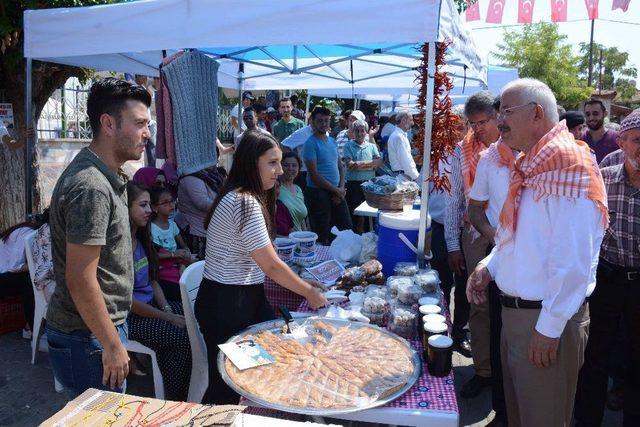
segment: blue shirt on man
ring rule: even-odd
[[[328,181],[333,185],[337,187],[340,181],[340,176],[338,166],[338,152],[335,140],[328,135],[325,141],[314,134],[305,142],[303,152],[303,159],[305,162],[310,161],[315,161],[319,175]],[[311,174],[307,174],[307,187],[317,188],[311,178]]]

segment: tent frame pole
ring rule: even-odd
[[[305,103],[305,119],[304,121],[306,125],[308,122],[308,116],[310,105],[310,99],[311,95],[310,94],[308,89]]]
[[[34,125],[32,122],[33,109],[32,94],[32,58],[26,58],[25,83],[25,129],[34,127],[34,136],[29,136],[25,133],[26,142],[24,159],[25,163],[25,220],[29,220],[33,210],[33,205],[32,182],[33,178],[32,174],[33,154],[36,138]]]
[[[428,42],[428,71],[426,93],[426,100],[424,126],[424,143],[421,190],[421,200],[417,258],[419,266],[424,267],[426,263],[431,257],[431,240],[427,241],[427,230],[431,228],[431,219],[428,213],[429,190],[430,164],[430,158],[433,117],[434,97],[435,60],[436,50],[436,46],[435,42]]]
[[[238,108],[238,114],[237,118],[238,124],[238,131],[239,129],[238,136],[242,131],[242,116],[243,112],[242,103],[243,90],[244,78],[244,63],[239,63],[238,66]],[[235,145],[235,138],[233,142]]]

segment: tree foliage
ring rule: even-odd
[[[18,139],[22,139],[27,123],[34,124],[52,93],[70,77],[86,78],[88,71],[80,68],[64,65],[33,61],[32,80],[33,117],[25,118],[25,74],[26,62],[23,56],[23,15],[25,10],[32,9],[86,6],[117,3],[116,0],[0,0],[0,95],[3,101],[13,104],[15,132]],[[17,152],[11,152],[6,148],[0,146],[0,178],[5,184],[5,188],[0,194],[0,231],[21,220],[25,204],[24,183],[25,171],[23,166],[16,168],[24,159],[26,147]],[[34,190],[37,189],[37,163],[34,167]],[[39,209],[39,201],[35,192],[34,206]],[[12,168],[12,176],[4,176]],[[8,162],[12,164],[9,169]]]
[[[520,77],[528,77],[535,78],[544,82],[551,88],[560,104],[567,108],[575,108],[582,101],[590,96],[591,90],[584,81],[578,78],[580,67],[580,58],[572,54],[571,45],[566,43],[567,36],[560,34],[556,24],[543,22],[524,26],[521,31],[513,31],[505,30],[502,44],[497,45],[498,51],[491,54],[506,66],[518,68]]]
[[[601,83],[601,89],[616,90],[622,100],[628,100],[636,94],[636,79],[638,74],[638,70],[629,64],[629,53],[618,50],[616,47],[604,47],[603,45],[594,43],[592,52],[593,54],[593,63],[592,84],[598,88]],[[590,44],[585,42],[579,44],[580,54],[579,63],[580,75],[585,79],[587,79],[589,68],[589,52]],[[600,62],[600,56],[602,53],[602,62]]]

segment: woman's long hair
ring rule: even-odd
[[[43,225],[49,223],[49,208],[47,208],[40,214],[34,215],[30,220],[16,224],[12,226],[0,233],[0,240],[4,242],[8,239],[11,234],[16,230],[23,227],[27,227],[35,230],[39,228]]]
[[[212,217],[220,201],[231,191],[235,191],[241,194],[255,197],[260,203],[268,230],[271,237],[275,237],[275,192],[273,188],[266,191],[263,188],[258,165],[258,159],[272,148],[280,148],[278,142],[272,135],[257,131],[246,131],[243,136],[234,154],[234,161],[222,188],[205,219],[204,225],[207,229]],[[241,203],[240,224],[244,224],[248,209],[247,199],[242,198]]]
[[[150,230],[151,224],[150,220],[145,227],[138,227],[135,236],[142,245],[147,257],[149,265],[149,276],[150,280],[158,280],[158,266],[159,268],[158,256],[153,243]],[[140,195],[146,192],[151,194],[150,190],[144,185],[129,181],[127,185],[128,206],[130,208]]]

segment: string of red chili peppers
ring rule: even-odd
[[[456,130],[461,124],[461,119],[451,111],[453,104],[449,96],[449,92],[453,87],[452,81],[444,70],[444,66],[446,62],[446,51],[451,41],[436,43],[436,49],[434,87],[434,95],[430,166],[430,175],[428,179],[433,182],[436,189],[450,191],[450,184],[446,176],[440,175],[438,166],[440,159],[446,159],[453,151],[458,141]],[[424,130],[426,98],[428,74],[428,43],[424,43],[420,49],[422,56],[421,64],[418,68],[419,73],[417,79],[419,86],[419,96],[417,101],[418,113],[415,121],[418,127],[417,144],[421,160],[424,153]]]

